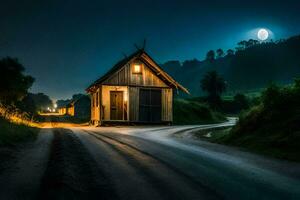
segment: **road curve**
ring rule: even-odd
[[[235,148],[190,139],[173,137],[179,133],[185,134],[202,129],[225,126],[230,126],[235,123],[233,119],[228,122],[219,124],[192,126],[129,127],[78,127],[68,126],[43,129],[39,136],[38,140],[31,144],[26,145],[16,153],[15,158],[5,164],[4,169],[0,168],[0,199],[140,199],[144,200],[177,199],[296,199],[300,199],[300,164],[266,158],[241,151]]]
[[[100,163],[106,163],[108,169],[106,173],[112,177],[112,180],[117,179],[119,182],[114,183],[119,193],[129,195],[133,195],[129,185],[146,185],[142,188],[151,188],[155,191],[147,191],[139,190],[139,197],[147,198],[147,194],[156,194],[160,197],[167,198],[171,195],[176,195],[171,197],[177,199],[209,199],[207,198],[226,199],[300,199],[300,168],[299,164],[290,163],[277,160],[269,159],[240,151],[236,149],[219,145],[175,138],[171,135],[179,131],[186,132],[198,129],[231,125],[226,123],[224,124],[201,126],[184,126],[148,128],[131,128],[127,127],[111,128],[73,128],[72,130],[81,140],[86,147],[92,152],[93,156],[100,159]],[[128,168],[134,171],[135,175],[129,175]],[[130,179],[123,179],[119,178],[127,175]],[[285,172],[291,170],[291,173]]]

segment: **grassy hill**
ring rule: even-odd
[[[2,117],[0,117],[0,147],[2,146],[13,145],[17,143],[35,139],[39,130],[38,128],[30,127],[22,124],[18,124],[11,122],[6,119],[5,119]]]
[[[174,121],[173,119],[174,124],[181,125],[201,124],[216,123],[226,121],[226,120],[225,116],[220,113],[213,111],[205,104],[195,100],[181,99],[175,99],[173,104],[174,108],[174,115],[173,113]]]
[[[253,108],[241,117],[237,125],[227,134],[223,137],[217,139],[217,142],[239,146],[253,151],[280,158],[283,158],[295,161],[300,161],[300,84],[300,80],[297,80],[294,85],[290,86],[280,87],[273,85],[266,89],[261,98],[261,103]]]
[[[228,93],[251,91],[262,88],[271,82],[275,82],[279,84],[286,84],[291,82],[289,81],[300,75],[300,36],[296,36],[288,39],[275,42],[257,43],[249,44],[245,43],[245,46],[239,45],[234,55],[226,55],[217,59],[209,61],[208,60],[200,61],[196,59],[192,60],[188,60],[181,63],[175,60],[160,65],[177,80],[189,89],[193,96],[200,96],[202,92],[200,88],[200,81],[207,71],[215,70],[228,82]]]

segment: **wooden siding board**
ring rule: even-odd
[[[137,87],[129,87],[129,120],[132,121],[138,121],[139,119],[139,88]]]
[[[172,93],[172,89],[167,88],[163,88],[165,89],[162,89],[162,120],[165,121],[172,121],[172,115],[173,111],[172,106],[172,98],[173,100]]]
[[[143,63],[141,63],[142,65],[142,72],[141,74],[137,74],[133,73],[133,65],[135,62],[139,62],[141,61],[134,60],[130,63],[125,65],[119,70],[113,74],[102,83],[104,85],[133,85],[140,86],[161,87],[170,87],[165,84],[163,80],[162,80],[152,71]]]

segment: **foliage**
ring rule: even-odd
[[[217,58],[220,58],[224,56],[224,51],[220,48],[216,50]]]
[[[230,49],[229,49],[226,51],[228,57],[229,56],[233,56],[234,54],[234,50]]]
[[[36,93],[38,94],[29,93],[28,95],[29,97],[27,98],[31,98],[33,100],[38,111],[46,110],[48,106],[49,107],[52,107],[53,105],[52,101],[49,96],[48,96],[43,93]]]
[[[226,56],[216,58],[212,63],[205,60],[201,61],[195,59],[186,61],[182,63],[175,61],[171,63],[162,64],[162,67],[184,86],[187,87],[193,96],[203,95],[203,92],[199,86],[199,82],[203,77],[207,71],[216,70],[227,82],[227,93],[234,93],[240,92],[244,93],[253,90],[259,89],[264,87],[271,82],[275,82],[281,85],[291,83],[292,78],[296,76],[300,76],[300,35],[283,40],[263,42],[252,41],[254,40],[244,41],[236,47],[240,47],[236,52],[231,49],[227,50]]]
[[[220,96],[226,89],[226,84],[223,78],[215,71],[209,71],[211,72],[207,72],[201,81],[201,86],[202,90],[208,93],[208,100],[211,106],[216,107],[220,106],[221,100]]]
[[[238,93],[234,96],[234,102],[236,105],[240,110],[244,110],[249,108],[249,103],[247,98],[244,94]]]
[[[224,137],[221,141],[228,144],[231,144],[245,147],[254,151],[262,152],[269,155],[292,160],[300,160],[300,100],[300,92],[299,81],[298,78],[292,86],[280,87],[272,84],[264,91],[261,98],[261,102],[259,105],[252,108],[246,113],[240,117],[238,124],[234,127],[228,136]]]
[[[25,115],[31,119],[35,116],[38,110],[41,110],[46,108],[52,106],[52,102],[48,96],[42,93],[34,94],[27,92],[32,85],[34,81],[33,77],[24,74],[25,69],[22,64],[19,63],[17,59],[7,57],[0,59],[0,101],[2,108],[6,110],[5,112],[14,113],[18,115]]]
[[[25,125],[17,124],[10,122],[7,120],[1,117],[0,118],[0,146],[13,145],[17,143],[35,139],[39,130],[38,128],[29,127]]]
[[[57,108],[61,108],[65,106],[71,102],[73,100],[67,99],[65,100],[61,99],[56,101],[57,107]]]
[[[226,119],[223,115],[217,112],[211,110],[206,104],[202,103],[200,103],[197,101],[185,99],[175,99],[174,102],[174,115],[173,113],[174,118],[173,120],[174,124],[200,124],[215,123],[225,121]]]
[[[32,99],[32,95],[28,94],[20,101],[16,102],[16,107],[24,112],[28,113],[29,115],[33,116],[37,114],[37,106],[33,98]]]
[[[14,103],[20,100],[26,95],[28,90],[32,85],[34,81],[34,78],[30,76],[26,75],[24,75],[24,71],[25,69],[22,64],[19,63],[17,59],[13,59],[13,58],[8,57],[6,58],[2,58],[0,61],[0,101],[4,104],[9,104]]]
[[[85,96],[86,96],[86,95],[79,93],[77,94],[72,95],[72,100],[75,101]]]
[[[206,60],[211,61],[215,60],[215,51],[213,50],[211,50],[207,52],[206,56]]]
[[[227,114],[234,115],[236,115],[245,110],[249,109],[250,105],[257,102],[255,101],[258,99],[250,99],[243,94],[239,93],[237,93],[237,94],[230,98],[228,96],[227,98],[222,100],[221,107],[221,111]]]

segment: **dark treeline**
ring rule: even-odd
[[[48,107],[52,107],[52,102],[50,98],[46,95],[42,93],[33,94],[28,92],[30,88],[34,82],[35,79],[29,75],[25,75],[25,68],[18,60],[14,58],[7,57],[0,59],[0,106],[10,112],[18,112],[22,113],[23,112],[27,113],[30,118],[36,115],[38,111],[42,111],[47,109]]]
[[[203,95],[203,92],[199,86],[200,79],[202,79],[206,72],[215,70],[227,81],[227,92],[232,93],[247,91],[262,88],[271,82],[275,82],[281,84],[289,83],[294,78],[300,75],[300,35],[284,40],[264,42],[262,43],[256,40],[240,41],[235,49],[224,50],[220,49],[208,51],[206,58],[202,62],[196,59],[192,60],[187,60],[182,63],[176,60],[167,62],[161,65],[164,69],[185,86],[190,89],[193,96]]]
[[[300,117],[300,79],[295,79],[294,83],[286,86],[279,86],[273,83],[268,86],[263,92],[257,105],[253,106],[247,111],[241,114],[237,125],[233,128],[229,134],[221,138],[219,142],[245,147],[256,152],[261,152],[265,154],[281,158],[283,158],[295,161],[300,161]]]
[[[86,97],[87,95],[79,93],[77,94],[72,95],[72,98],[70,99],[61,99],[56,101],[57,107],[57,108],[61,108],[64,107],[69,104],[73,101],[75,101],[83,97]]]

